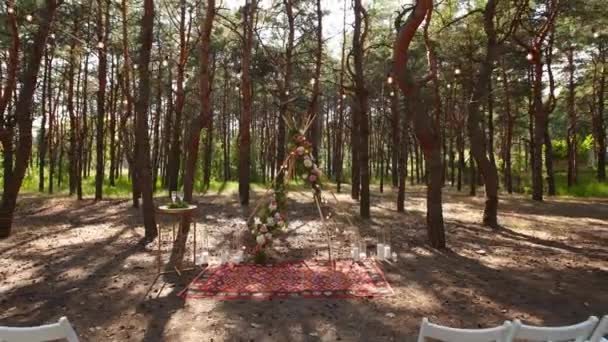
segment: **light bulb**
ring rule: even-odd
[[[533,54],[532,53],[528,53],[526,56],[526,58],[528,61],[532,61],[534,58]]]
[[[103,49],[105,45],[104,44],[103,42],[98,42],[97,44],[97,48],[102,49]]]
[[[316,83],[316,79],[315,78],[311,78],[310,83],[311,85],[315,85]]]
[[[165,60],[161,63],[163,64],[161,65],[166,67],[168,65],[168,61],[166,60]]]
[[[291,93],[289,91],[285,91],[285,95],[289,96],[288,95]]]
[[[10,14],[14,14],[14,9],[11,7],[9,7],[7,11],[9,15]]]
[[[346,99],[347,95],[346,94],[342,94],[342,99]]]
[[[458,68],[457,67],[454,71],[455,75],[460,75],[461,74],[461,70]]]
[[[50,36],[51,39],[55,39],[56,37],[57,36],[53,33],[51,33]]]
[[[447,89],[451,89],[451,84],[447,84]]]
[[[497,78],[498,83],[499,82],[503,79],[499,76]]]
[[[387,80],[388,84],[392,84],[393,83],[393,79],[390,75]]]
[[[33,16],[28,14],[27,16],[26,14],[26,18],[25,16],[26,21],[31,22],[33,20]]]
[[[596,39],[600,37],[600,33],[598,32],[594,32],[593,37]]]
[[[395,96],[395,92],[393,91],[391,91],[390,94],[391,97]]]
[[[138,65],[136,64],[134,64],[133,67],[136,71],[138,69]]]

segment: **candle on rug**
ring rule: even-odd
[[[391,256],[391,249],[390,245],[386,244],[384,247],[384,257],[385,259],[389,259]]]
[[[383,260],[385,257],[385,248],[384,244],[380,243],[378,243],[377,246],[377,259],[379,260]]]
[[[209,252],[207,251],[203,251],[201,256],[200,263],[201,265],[208,264],[209,262]]]
[[[359,259],[359,248],[355,246],[351,248],[351,256],[354,261],[358,261]]]

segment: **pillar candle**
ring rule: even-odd
[[[209,262],[209,252],[207,251],[203,251],[202,254],[200,263],[203,264],[208,264]]]
[[[384,244],[380,243],[378,243],[377,246],[377,257],[379,260],[383,260],[385,257],[385,248]]]
[[[358,261],[359,259],[359,248],[357,247],[352,247],[351,252],[351,256],[354,261]]]
[[[388,244],[384,246],[384,255],[385,259],[389,259],[391,256],[391,249],[390,244],[389,246]]]

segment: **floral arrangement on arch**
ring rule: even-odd
[[[316,164],[313,154],[313,145],[308,140],[305,135],[306,130],[301,131],[293,130],[290,132],[291,140],[289,147],[291,151],[283,163],[274,185],[274,189],[270,189],[255,209],[253,220],[250,224],[251,233],[255,238],[254,259],[255,263],[265,263],[267,258],[266,250],[272,243],[278,233],[288,226],[286,209],[287,199],[287,190],[285,185],[298,174],[302,176],[303,180],[312,187],[314,199],[320,203],[321,195],[321,183],[322,173]],[[307,127],[310,127],[311,119]],[[276,181],[278,179],[283,181]]]

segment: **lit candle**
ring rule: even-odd
[[[390,244],[389,246],[388,244],[384,246],[384,258],[387,259],[391,257],[391,249]]]
[[[380,243],[378,243],[377,246],[377,256],[378,260],[383,260],[385,257],[385,248],[384,244]]]

